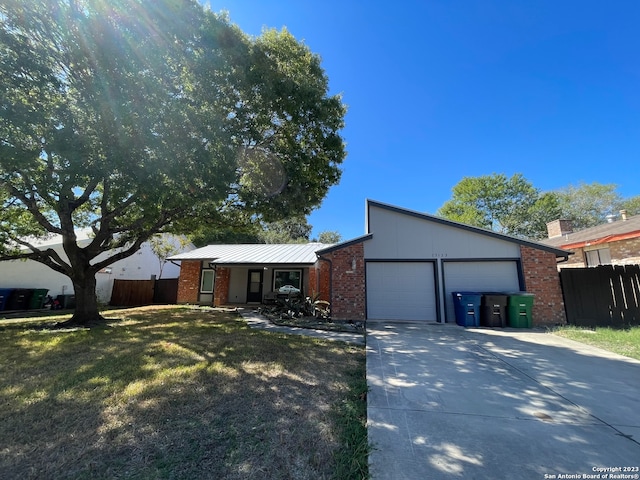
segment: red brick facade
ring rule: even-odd
[[[309,282],[307,291],[310,296],[313,296],[319,294],[318,300],[330,301],[330,270],[328,261],[319,260],[314,266],[309,269]]]
[[[532,314],[534,326],[565,324],[566,320],[563,297],[560,282],[555,254],[526,246],[520,246],[526,291],[535,295]]]
[[[181,263],[180,275],[178,284],[177,303],[184,303],[197,304],[199,295],[201,268],[202,261],[191,261],[183,260]]]
[[[217,267],[216,271],[214,287],[214,297],[213,306],[222,306],[227,304],[229,295],[230,279],[230,269],[225,267]]]
[[[366,313],[366,295],[364,249],[363,243],[359,242],[323,255],[319,263],[327,265],[322,271],[328,273],[321,276],[321,293],[325,288],[329,291],[329,282],[331,282],[330,290],[331,294],[331,305],[332,317],[336,319],[364,320]],[[329,265],[332,273],[328,275]]]

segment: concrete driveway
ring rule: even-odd
[[[454,324],[438,325],[367,323],[368,428],[373,450],[370,456],[370,472],[374,480],[407,479],[473,479],[640,478],[640,362],[541,332],[511,329],[465,329]]]

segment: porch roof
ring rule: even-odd
[[[229,264],[314,264],[317,260],[316,252],[331,246],[333,244],[313,243],[305,244],[257,244],[211,245],[173,256],[167,259],[172,261],[189,260],[199,260],[221,265]]]

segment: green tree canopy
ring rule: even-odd
[[[345,155],[341,131],[346,110],[339,96],[328,95],[328,80],[321,66],[320,58],[286,31],[267,30],[260,37],[249,37],[223,17],[210,12],[194,0],[4,0],[0,7],[0,259],[30,258],[70,277],[75,289],[77,307],[72,322],[85,323],[100,319],[95,294],[95,273],[109,264],[130,255],[154,234],[165,231],[186,232],[204,223],[223,229],[242,220],[271,222],[295,215],[306,215],[318,206],[330,187],[340,180],[340,165]],[[60,234],[67,259],[37,247],[28,239],[52,234]],[[93,241],[83,249],[77,245],[75,233],[78,228],[93,228]],[[95,258],[106,252],[117,252],[99,261]]]
[[[628,215],[640,215],[640,195],[637,196],[632,197],[623,200],[620,206],[622,210],[623,209],[627,210]]]
[[[457,221],[506,234],[518,236],[533,236],[537,223],[532,221],[530,213],[535,212],[539,216],[539,210],[546,206],[542,203],[538,203],[540,192],[520,174],[516,174],[509,178],[503,174],[492,174],[487,176],[475,177],[465,177],[453,187],[453,196],[438,210],[437,215]]]
[[[605,223],[609,215],[617,215],[621,209],[627,209],[629,215],[640,214],[640,196],[624,199],[618,194],[616,185],[596,183],[572,185],[552,192],[541,192],[520,174],[516,174],[509,178],[502,174],[493,174],[488,176],[474,177],[466,177],[454,186],[452,199],[448,201],[438,210],[437,214],[456,221],[516,236],[538,239],[547,238],[546,224],[559,218],[571,220],[574,230],[578,230]]]
[[[296,216],[267,224],[264,229],[259,233],[259,237],[263,243],[272,244],[305,243],[309,241],[309,237],[313,226],[308,224],[306,217],[300,216]]]
[[[580,183],[577,185],[570,185],[557,191],[557,194],[562,218],[571,220],[574,230],[578,230],[598,225],[606,222],[608,216],[618,214],[623,204],[623,199],[617,192],[617,185],[613,184],[602,184],[595,182],[590,184]]]
[[[319,234],[318,238],[318,242],[328,244],[334,244],[342,242],[342,235],[337,231],[324,231]]]

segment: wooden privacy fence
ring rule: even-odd
[[[640,265],[634,265],[616,266],[606,265],[593,268],[564,268],[560,272],[568,323],[573,325],[593,327],[598,326],[621,327],[632,325],[640,325]]]
[[[115,279],[114,282],[110,305],[115,306],[138,306],[154,304],[172,304],[177,302],[177,295],[178,279],[140,280],[123,280]]]

